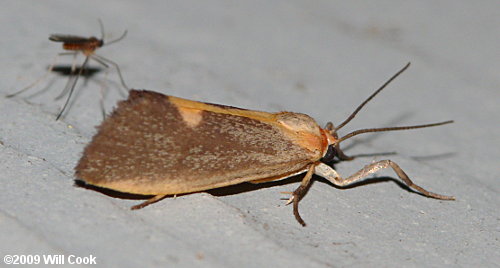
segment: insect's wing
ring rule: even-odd
[[[77,44],[89,42],[90,38],[78,36],[71,35],[53,34],[51,36],[50,34],[49,40],[56,42],[73,43],[77,43]]]
[[[276,123],[276,114],[252,111],[185,100],[148,91],[140,91],[132,90],[128,100],[120,102],[116,110],[103,122],[93,140],[86,148],[82,158],[75,169],[77,177],[89,184],[125,192],[141,194],[175,194],[193,192],[271,177],[278,177],[304,170],[307,165],[321,157],[317,152],[312,152],[297,145]]]

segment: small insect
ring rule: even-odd
[[[50,35],[49,40],[56,42],[62,42],[63,49],[71,52],[63,52],[58,54],[58,56],[67,55],[72,55],[74,59],[71,69],[70,76],[77,76],[73,79],[70,78],[66,86],[56,99],[60,98],[69,92],[67,99],[63,107],[57,116],[56,121],[60,118],[68,105],[79,77],[82,75],[87,66],[90,58],[107,68],[109,68],[109,64],[113,65],[116,69],[118,73],[122,86],[128,91],[129,87],[125,83],[118,64],[108,59],[98,55],[95,52],[98,48],[115,43],[123,39],[127,35],[127,30],[118,38],[114,40],[104,43],[104,27],[100,19],[99,23],[101,31],[101,39],[94,37],[84,37],[72,35],[56,34]],[[46,77],[49,73],[53,71],[56,61],[56,60],[50,65],[46,74],[28,86],[14,93],[7,95],[6,97],[11,98],[26,91],[34,86]],[[85,57],[85,59],[79,68],[76,67],[76,58],[79,53],[82,53]]]
[[[278,180],[305,173],[300,186],[292,192],[287,204],[293,203],[294,216],[301,225],[306,225],[298,210],[298,205],[314,173],[325,178],[335,185],[344,186],[351,184],[381,169],[391,167],[405,184],[428,197],[445,200],[454,200],[454,197],[432,193],[413,183],[397,164],[387,159],[369,164],[351,176],[343,178],[328,164],[335,157],[341,160],[353,160],[340,149],[340,143],[362,133],[423,128],[447,124],[453,121],[421,125],[366,129],[357,130],[339,138],[337,132],[357,115],[363,106],[407,68],[408,64],[391,78],[367,99],[342,123],[336,127],[330,122],[323,129],[308,115],[290,112],[268,113],[188,100],[149,91],[131,90],[128,100],[120,102],[112,115],[105,119],[91,142],[85,149],[83,155],[75,169],[77,178],[87,184],[129,193],[155,196],[131,209],[138,209],[171,195],[195,192],[247,182],[260,183]]]

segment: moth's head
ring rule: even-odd
[[[333,124],[334,123],[328,122],[323,130],[327,139],[328,145],[328,147],[326,151],[321,160],[324,162],[331,162],[335,157],[343,160],[352,159],[351,157],[347,157],[341,150],[339,146],[339,138],[336,130]]]
[[[349,117],[336,127],[330,122],[328,122],[323,130],[328,140],[328,148],[321,161],[327,162],[332,161],[336,157],[341,160],[351,160],[354,158],[345,155],[340,148],[340,143],[350,138],[363,133],[402,130],[406,130],[419,128],[423,128],[442,125],[452,123],[452,120],[437,123],[418,125],[394,127],[360,129],[352,132],[339,138],[338,131],[352,120],[362,108],[391,82],[409,67],[410,63],[409,63],[394,75],[377,90],[371,95],[361,104],[354,111]]]

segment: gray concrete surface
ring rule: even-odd
[[[498,29],[500,25],[499,1],[365,1],[206,1],[2,1],[0,12],[0,32],[2,36],[0,86],[0,255],[40,255],[57,254],[96,257],[98,267],[492,267],[500,264],[499,231],[500,59]],[[406,190],[393,181],[397,178],[391,171],[381,171],[368,183],[345,189],[336,188],[318,178],[300,204],[302,215],[309,226],[303,228],[294,219],[291,206],[285,206],[281,192],[296,189],[300,177],[279,183],[256,186],[242,185],[208,193],[198,193],[167,199],[138,211],[130,211],[129,207],[142,201],[116,197],[74,186],[73,168],[102,118],[99,106],[99,92],[103,82],[106,90],[105,104],[108,112],[122,96],[118,94],[116,72],[101,73],[77,86],[77,95],[71,108],[61,121],[53,120],[64,102],[53,100],[64,86],[66,77],[51,76],[23,97],[10,99],[3,97],[34,81],[43,74],[55,54],[61,51],[60,45],[47,40],[48,34],[59,33],[99,36],[98,17],[103,20],[108,38],[118,37],[126,28],[130,32],[124,41],[98,50],[99,54],[118,62],[129,85],[135,88],[152,90],[186,98],[266,111],[290,110],[310,114],[322,125],[330,121],[338,124],[367,96],[408,61],[413,65],[361,112],[341,133],[360,128],[423,123],[454,119],[456,124],[431,129],[360,136],[344,144],[346,152],[352,155],[397,152],[389,156],[367,156],[334,165],[341,174],[349,175],[371,161],[389,158],[400,164],[415,182],[435,192],[456,195],[457,201],[449,202],[434,200]],[[60,58],[59,63],[71,64],[71,58]]]

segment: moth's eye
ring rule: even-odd
[[[324,156],[322,157],[321,162],[330,162],[334,159],[335,155],[335,150],[333,146],[331,145],[329,145],[327,150]]]

